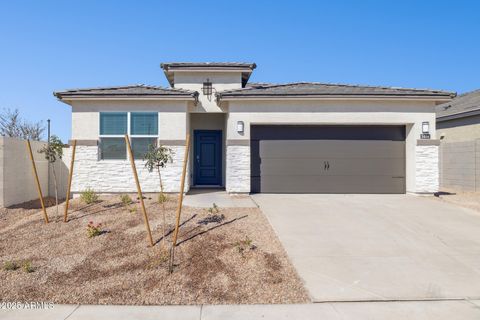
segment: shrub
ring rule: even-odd
[[[80,197],[83,202],[87,204],[90,204],[95,202],[98,200],[98,196],[93,189],[89,188],[87,188],[82,192]]]
[[[158,203],[163,203],[167,201],[168,201],[168,196],[166,194],[162,193],[159,194],[157,199]]]
[[[237,249],[239,253],[243,255],[245,253],[243,252],[254,250],[257,248],[256,245],[253,244],[253,240],[247,236],[246,235],[245,240],[237,241],[234,245]]]
[[[58,201],[59,197],[58,196],[58,189],[56,172],[54,163],[59,159],[61,160],[63,155],[63,149],[64,145],[60,139],[57,136],[53,135],[50,138],[49,143],[45,145],[42,149],[37,152],[45,154],[45,159],[51,164],[50,168],[52,169],[54,185],[55,190],[56,210],[57,215],[59,214]]]
[[[217,203],[213,203],[212,207],[208,209],[208,212],[211,213],[216,213],[220,212],[220,210],[218,206],[215,204]]]
[[[125,207],[128,207],[131,203],[132,205],[133,201],[129,195],[127,194],[123,194],[125,195],[121,195],[120,200],[121,198],[121,201]]]
[[[128,209],[130,213],[136,213],[137,212],[137,208],[135,207],[131,207]]]
[[[103,232],[101,223],[99,223],[95,225],[93,222],[94,221],[90,221],[87,226],[87,234],[89,238],[95,237],[101,235]]]
[[[34,271],[34,267],[32,265],[31,261],[27,260],[25,260],[22,264],[22,268],[26,273],[30,273]]]
[[[11,271],[15,270],[19,268],[18,264],[14,261],[5,261],[3,265],[3,269],[6,271]]]

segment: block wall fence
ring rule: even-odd
[[[464,191],[473,192],[480,191],[480,139],[476,140],[460,142],[442,142],[440,145],[439,159],[440,179],[440,189],[443,191]]]

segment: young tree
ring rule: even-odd
[[[18,109],[11,110],[9,109],[4,109],[0,115],[0,135],[3,136],[12,137],[31,140],[39,141],[45,129],[44,123],[40,122],[29,122],[22,119]]]
[[[63,144],[59,138],[55,135],[52,135],[50,139],[49,144],[45,145],[42,149],[37,152],[45,154],[45,158],[51,165],[54,181],[55,194],[56,204],[56,209],[57,217],[59,213],[58,210],[58,190],[56,173],[54,165],[57,159],[61,159],[63,155]]]
[[[166,198],[164,194],[161,172],[161,169],[166,167],[168,163],[173,161],[172,157],[173,151],[169,148],[162,146],[157,146],[150,144],[147,152],[144,156],[144,160],[146,161],[145,166],[150,173],[156,168],[159,177],[160,189],[159,202],[161,202],[163,211],[163,228],[162,226],[163,238],[162,238],[165,242],[166,232],[166,227],[165,204]]]

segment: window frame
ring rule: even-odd
[[[126,135],[128,135],[130,144],[132,147],[132,138],[155,138],[158,146],[158,140],[160,136],[160,116],[159,112],[151,111],[100,111],[99,114],[99,140],[103,138],[125,138],[125,134],[119,135],[111,135],[101,134],[101,127],[100,129],[101,123],[100,119],[102,112],[103,114],[110,113],[127,113],[127,131]],[[149,135],[131,135],[131,113],[144,113],[157,114],[157,134]],[[130,155],[127,149],[126,152],[126,157],[123,159],[101,159],[100,141],[98,145],[99,149],[98,155],[99,161],[123,161],[130,160]],[[135,159],[135,161],[144,161],[141,159]],[[133,149],[132,152],[133,155]]]

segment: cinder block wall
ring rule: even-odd
[[[470,191],[468,192],[480,191],[480,140],[473,140],[475,141],[453,142],[442,142],[440,146],[440,184],[441,190],[448,191]]]
[[[38,199],[38,193],[32,169],[31,161],[27,149],[25,140],[6,137],[0,137],[0,207],[6,207],[32,200]],[[54,196],[53,177],[50,178],[51,188],[48,187],[48,164],[43,154],[37,153],[47,142],[31,141],[32,151],[35,161],[43,195],[47,197],[50,188],[50,196]],[[59,184],[59,197],[64,199],[66,192],[66,182],[68,178],[68,169],[64,161],[57,161],[56,166],[57,176]]]

